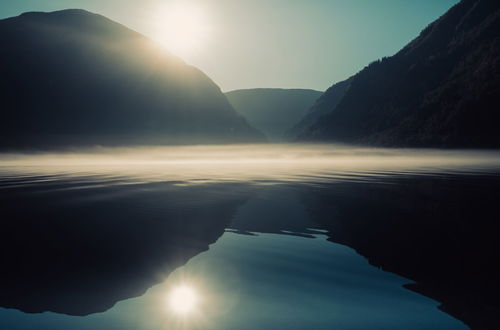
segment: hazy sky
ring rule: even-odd
[[[370,62],[384,56],[392,55],[412,39],[427,25],[441,15],[459,0],[202,0],[0,0],[0,18],[15,16],[27,11],[50,11],[71,8],[80,8],[104,15],[156,39],[187,62],[203,70],[225,91],[243,88],[262,87],[307,88],[323,90],[357,72]]]

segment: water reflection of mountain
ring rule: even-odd
[[[153,284],[161,282],[171,271],[208,247],[226,230],[247,234],[258,232],[315,237],[319,229],[325,229],[330,240],[353,247],[372,264],[415,281],[409,288],[441,302],[443,310],[475,328],[499,328],[495,313],[500,307],[495,299],[500,290],[497,283],[500,248],[495,239],[498,231],[496,198],[500,189],[500,178],[489,173],[499,173],[496,153],[474,152],[359,150],[337,149],[325,145],[321,158],[309,157],[318,153],[317,149],[287,154],[291,149],[259,146],[257,155],[238,147],[208,149],[200,156],[200,149],[157,150],[149,156],[136,152],[128,156],[110,153],[92,158],[77,155],[8,156],[0,168],[0,199],[2,230],[1,248],[3,267],[0,276],[0,306],[14,308],[29,312],[51,311],[81,315],[107,310],[117,301],[140,295]],[[269,155],[279,155],[269,160]],[[309,267],[306,262],[299,267]]]
[[[498,220],[499,208],[497,201],[500,191],[500,178],[484,176],[446,176],[442,177],[414,177],[387,180],[384,184],[346,183],[320,189],[309,189],[303,193],[303,199],[314,220],[329,230],[330,240],[353,247],[374,265],[414,280],[416,284],[408,284],[407,288],[428,296],[442,303],[441,309],[466,323],[474,329],[500,329],[500,321],[497,315],[500,305],[497,297],[500,293],[499,277],[500,244],[498,238],[500,227]]]
[[[105,182],[53,180],[40,177],[7,181],[3,180],[0,192],[0,208],[2,212],[2,237],[0,241],[2,266],[0,274],[0,305],[28,312],[50,311],[74,315],[83,315],[105,311],[114,305],[117,301],[141,295],[151,286],[164,280],[169,273],[195,255],[203,251],[221,235],[237,207],[249,197],[249,190],[237,185],[180,187],[168,182],[163,183],[124,185],[112,185]]]
[[[309,237],[318,227],[328,230],[329,240],[352,247],[373,265],[415,281],[405,287],[441,302],[441,309],[476,329],[498,329],[500,325],[497,315],[500,306],[496,298],[500,292],[499,277],[500,244],[497,239],[500,226],[495,217],[499,211],[496,199],[500,192],[500,178],[495,176],[440,175],[436,176],[388,176],[379,181],[347,181],[311,186],[296,185],[292,187],[267,187],[238,209],[239,220],[230,224],[231,231],[245,234],[252,233],[276,233]]]

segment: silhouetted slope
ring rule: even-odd
[[[497,126],[500,116],[498,110],[500,103],[500,2],[489,0],[463,0],[452,8],[443,16],[423,30],[421,34],[394,56],[374,62],[354,76],[350,88],[338,106],[329,109],[329,114],[311,126],[299,137],[303,140],[331,140],[382,145],[488,147],[500,147],[500,137]]]
[[[248,125],[244,119],[236,113],[218,87],[207,76],[197,69],[187,65],[181,60],[161,50],[147,38],[127,28],[104,17],[81,10],[66,10],[52,13],[26,13],[20,16],[0,21],[0,94],[2,119],[0,123],[0,148],[23,147],[44,147],[76,145],[151,144],[217,142],[260,141],[264,139],[263,135]]]
[[[286,131],[299,121],[303,117],[307,110],[322,93],[318,91],[305,89],[286,89],[260,88],[258,89],[249,89],[237,90],[226,93],[228,99],[232,106],[248,120],[250,124],[264,132],[271,140],[282,140]]]
[[[349,79],[339,82],[330,87],[320,98],[316,100],[305,116],[303,117],[290,129],[286,133],[287,138],[294,139],[302,133],[306,129],[312,125],[322,116],[328,113],[331,109],[335,108],[342,99],[349,87],[352,80],[350,77]]]

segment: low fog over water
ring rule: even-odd
[[[309,145],[287,144],[270,145],[175,146],[161,147],[116,148],[98,148],[49,153],[5,153],[0,156],[0,172],[6,177],[21,175],[57,175],[74,176],[99,175],[111,178],[141,181],[182,181],[186,183],[244,181],[256,183],[285,182],[298,182],[302,181],[310,183],[342,179],[375,179],[380,176],[388,175],[456,173],[483,173],[494,172],[500,168],[500,151],[409,149],[366,148],[327,144]]]

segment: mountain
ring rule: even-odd
[[[252,142],[265,140],[263,134],[251,127],[242,116],[236,113],[215,83],[198,69],[188,65],[178,58],[162,50],[146,37],[102,16],[80,10],[65,10],[51,13],[32,12],[0,21],[0,94],[2,119],[0,123],[0,148],[29,148],[89,145],[168,144],[227,142]]]
[[[335,141],[391,146],[481,147],[500,147],[500,135],[498,131],[500,96],[500,2],[491,0],[462,0],[445,14],[422,31],[420,35],[395,55],[372,63],[353,77],[349,88],[337,106],[330,106],[330,97],[327,93],[322,101],[328,113],[299,134],[298,140]]]
[[[304,116],[291,128],[286,133],[287,139],[292,139],[313,124],[322,116],[328,113],[330,109],[335,108],[342,99],[349,87],[353,77],[337,83],[330,87],[322,96],[318,98]]]
[[[318,91],[305,89],[286,89],[261,88],[257,89],[245,89],[232,91],[226,93],[227,98],[234,108],[248,120],[251,125],[264,132],[270,140],[278,141],[283,140],[285,132],[300,120],[305,114],[309,108],[323,93]]]

